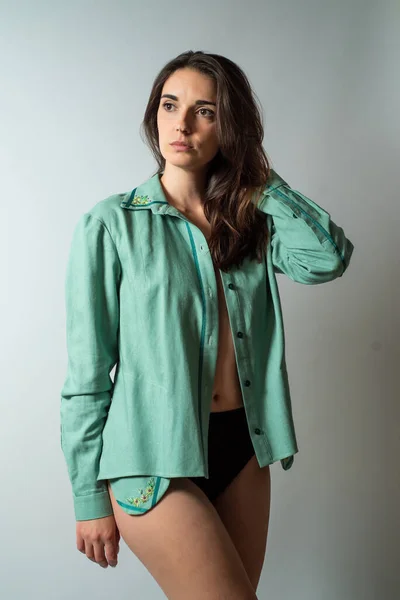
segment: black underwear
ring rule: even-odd
[[[238,408],[225,411],[210,413],[208,448],[209,480],[202,476],[188,478],[201,488],[211,502],[230,484],[255,453],[249,432],[244,405]]]

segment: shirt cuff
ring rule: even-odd
[[[76,521],[92,520],[112,515],[114,514],[108,490],[103,491],[103,492],[73,497],[75,515]]]

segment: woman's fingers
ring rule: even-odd
[[[105,543],[101,541],[91,543],[87,542],[85,544],[85,553],[87,557],[94,562],[106,569],[109,565],[113,567],[117,566],[117,556],[118,550],[115,542],[111,541],[106,541]]]
[[[115,567],[117,564],[117,553],[118,553],[116,540],[111,540],[113,541],[108,541],[106,542],[104,547],[105,555],[107,562],[110,566]]]
[[[93,542],[94,555],[94,559],[98,564],[104,568],[108,568],[108,562],[105,555],[105,549],[104,542],[100,541]]]

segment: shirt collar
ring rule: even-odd
[[[176,214],[182,216],[180,212],[168,202],[163,190],[160,180],[160,174],[156,173],[132,191],[125,194],[120,204],[122,208],[130,210],[142,210],[149,209],[155,214]],[[267,200],[268,186],[267,186],[257,203],[257,207],[263,211],[263,203]]]
[[[165,195],[160,180],[160,176],[158,172],[136,188],[134,188],[131,192],[126,194],[120,204],[122,208],[130,210],[140,210],[149,209],[156,214],[165,214],[166,212],[171,213],[178,210],[176,208],[169,204]]]

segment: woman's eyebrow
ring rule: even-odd
[[[196,100],[195,104],[198,105],[202,105],[207,104],[216,106],[216,103],[211,101],[205,100]],[[168,98],[173,100],[178,101],[178,97],[174,95],[170,94],[164,94],[160,97],[163,98]]]

